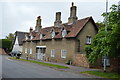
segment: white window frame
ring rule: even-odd
[[[25,53],[27,53],[27,48],[25,48]]]
[[[51,57],[55,57],[55,49],[51,49]]]
[[[67,50],[63,49],[61,51],[61,58],[66,58],[67,54]]]
[[[31,38],[32,41],[33,38],[32,34],[30,38]]]
[[[30,48],[30,54],[32,54],[32,48]]]
[[[65,28],[62,32],[62,37],[65,37],[67,34],[67,32]]]
[[[40,35],[40,39],[42,39],[43,35],[41,33]]]
[[[56,37],[55,36],[55,32],[53,30],[51,36],[52,34],[52,38]]]
[[[92,40],[91,36],[87,36],[86,39],[86,44],[91,44],[91,40]]]
[[[27,41],[28,37],[28,36],[26,35],[25,37]]]

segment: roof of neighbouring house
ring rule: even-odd
[[[15,34],[15,38],[14,42],[16,39],[16,35],[18,37],[18,41],[19,45],[22,45],[24,43],[22,41],[25,37],[25,33],[26,33],[28,32],[16,31]]]
[[[88,22],[91,21],[95,27],[96,30],[98,30],[98,29],[92,17],[89,17],[85,18],[78,20],[74,23],[64,23],[62,24],[58,27],[54,27],[54,26],[42,28],[39,32],[37,32],[32,40],[40,40],[39,35],[40,33],[45,35],[43,36],[42,40],[52,39],[51,33],[53,32],[51,31],[54,31],[56,35],[55,35],[54,39],[58,39],[62,38],[62,30],[63,28],[68,32],[66,36],[64,37],[67,38],[75,37],[79,34],[78,33],[82,32],[81,31]],[[29,33],[28,33],[26,34],[31,34]],[[24,40],[25,42],[25,39]]]

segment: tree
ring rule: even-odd
[[[14,40],[14,35],[16,34],[11,33],[10,32],[8,36],[6,36],[6,39],[13,40]]]
[[[88,47],[88,45],[86,49],[87,53],[88,59],[90,62],[90,63],[94,63],[96,60],[104,55],[106,55],[110,57],[120,57],[120,12],[118,6],[119,5],[111,5],[113,6],[109,9],[111,10],[108,14],[108,23],[107,32],[105,31],[105,27],[103,24],[102,28],[99,29],[98,33],[93,40],[92,44]],[[101,15],[104,17],[107,15],[104,13]]]

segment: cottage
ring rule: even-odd
[[[13,45],[13,47],[12,51],[18,51],[22,52],[23,42],[22,41],[25,37],[25,33],[27,32],[16,31],[15,33],[15,37]]]
[[[29,58],[41,60],[48,61],[58,62],[62,63],[66,63],[67,61],[71,61],[73,65],[83,66],[85,67],[89,67],[89,64],[85,55],[86,55],[85,49],[85,45],[90,45],[92,40],[96,34],[98,30],[98,29],[92,17],[89,17],[81,19],[78,20],[78,16],[77,18],[76,13],[77,8],[74,4],[73,2],[72,5],[70,9],[70,16],[67,23],[62,23],[61,18],[61,12],[57,12],[56,14],[56,18],[53,26],[42,28],[41,21],[41,16],[37,17],[35,29],[34,31],[31,27],[29,32],[25,34],[25,38],[23,40],[23,55],[21,56],[26,57],[28,54]]]

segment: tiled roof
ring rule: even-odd
[[[93,17],[89,17],[85,18],[78,20],[74,23],[69,23],[71,24],[67,23],[62,24],[58,27],[54,27],[54,26],[42,28],[39,32],[35,33],[37,32],[32,32],[34,36],[35,37],[31,40],[40,40],[40,33],[44,35],[41,40],[45,40],[52,39],[51,33],[53,32],[51,31],[54,31],[56,35],[55,35],[54,39],[57,39],[62,38],[62,30],[63,28],[68,32],[66,36],[64,37],[66,38],[75,37],[79,34],[77,33],[81,33],[80,32],[89,21],[93,21],[92,22],[96,29],[97,31],[97,27],[95,23],[92,18]]]
[[[18,37],[18,41],[19,45],[22,45],[23,44],[22,40],[25,38],[25,34],[28,32],[16,31],[15,34],[15,41],[16,39],[16,35]]]

